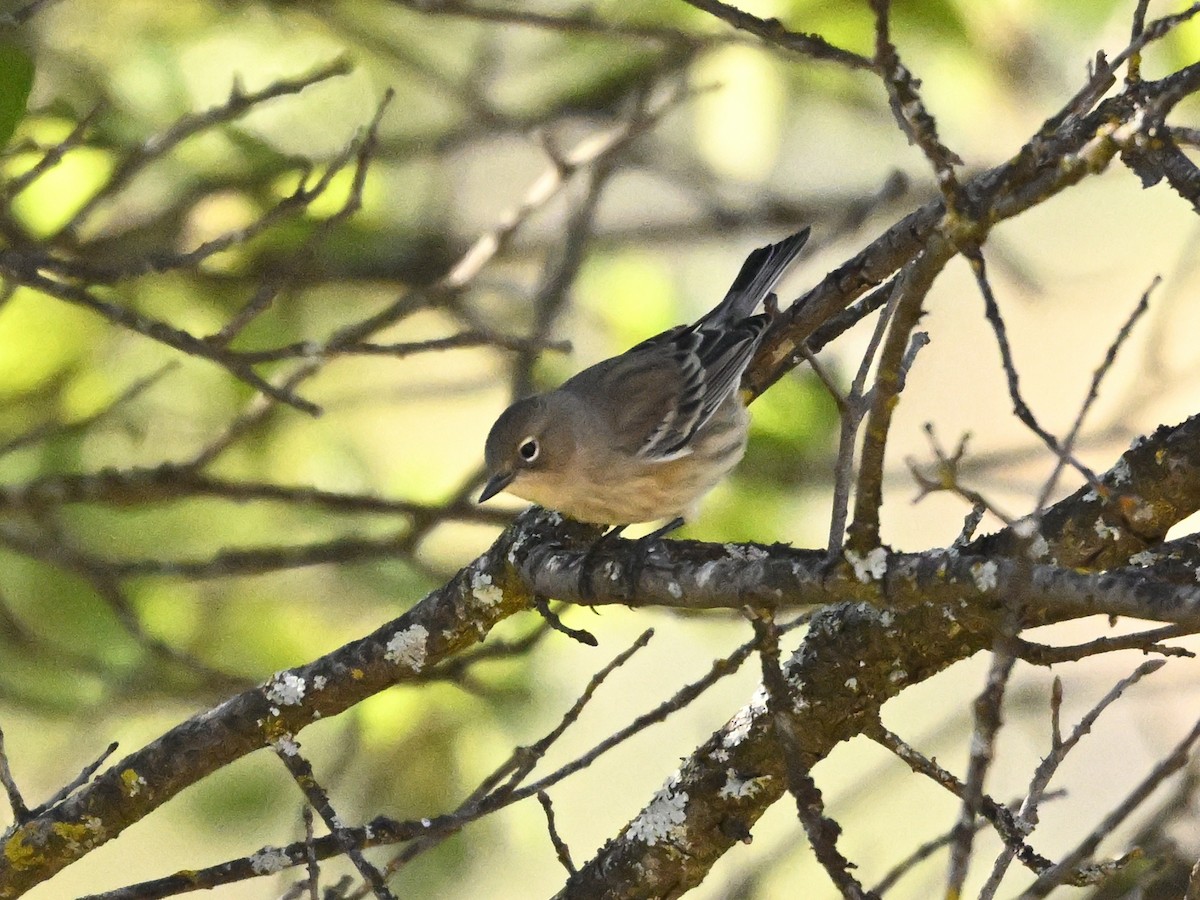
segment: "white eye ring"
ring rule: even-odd
[[[536,439],[531,436],[523,439],[518,446],[518,453],[522,460],[527,463],[532,463],[537,459],[540,453],[540,445]]]

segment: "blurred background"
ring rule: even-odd
[[[7,201],[3,233],[10,246],[43,247],[117,274],[97,294],[202,337],[246,315],[230,346],[244,350],[316,345],[385,309],[394,314],[370,339],[385,350],[325,354],[296,390],[325,411],[319,418],[283,405],[228,429],[256,407],[253,391],[220,366],[115,326],[93,311],[24,288],[5,293],[0,311],[0,482],[10,488],[71,474],[204,461],[205,482],[115,491],[109,500],[5,504],[0,513],[0,720],[13,770],[30,803],[41,802],[116,739],[125,753],[236,690],[332,650],[396,616],[491,544],[514,502],[474,506],[486,429],[515,394],[545,386],[715,304],[749,250],[811,223],[814,239],[780,293],[786,304],[936,191],[926,162],[898,131],[877,77],[770,49],[683,3],[236,2],[59,0],[5,33],[3,79],[33,78],[26,114],[14,113],[2,170],[11,182],[65,141],[66,153]],[[1050,431],[1065,434],[1115,333],[1157,274],[1164,279],[1090,417],[1079,455],[1101,471],[1139,434],[1197,412],[1198,220],[1184,200],[1116,165],[993,232],[988,258],[1028,403]],[[610,680],[546,764],[562,763],[669,696],[752,635],[738,617],[610,608],[564,610],[565,621],[600,638],[593,650],[551,633],[511,656],[475,664],[464,681],[395,688],[300,736],[344,821],[447,813],[513,749],[550,729],[596,671],[649,625],[655,640]],[[892,35],[947,143],[974,172],[1008,159],[1080,86],[1096,50],[1125,47],[1134,5],[1126,0],[897,0]],[[946,494],[918,502],[906,461],[930,462],[927,421],[947,448],[968,432],[968,481],[1011,516],[1026,514],[1055,462],[1015,420],[978,289],[960,259],[937,280],[922,322],[933,340],[914,366],[891,436],[883,540],[902,551],[949,545],[969,509]],[[277,760],[260,753],[215,774],[29,896],[64,898],[204,865],[301,838],[300,795]],[[685,536],[822,546],[827,538],[837,409],[806,367],[756,401],[750,452]],[[1046,807],[1034,845],[1050,857],[1072,846],[1191,725],[1200,699],[1194,662],[1177,658],[1104,716],[1060,777],[1069,796]],[[757,662],[553,791],[560,832],[580,864],[639,811],[679,762],[748,700],[757,681]],[[869,885],[922,842],[952,827],[958,803],[864,739],[841,748],[813,773],[845,832],[840,845]],[[405,897],[548,896],[563,880],[539,808],[529,802],[486,819],[411,862],[392,884]],[[786,801],[716,867],[696,897],[833,896]],[[885,724],[961,774],[982,656],[907,691],[885,708]],[[1049,673],[1019,664],[989,789],[1001,801],[1018,797],[1048,743]],[[744,9],[870,56],[874,27],[867,3],[744,2]],[[362,189],[346,165],[310,205],[274,216],[303,178],[310,185],[367,125],[391,87]],[[1142,660],[1130,652],[1063,667],[1069,723]],[[1191,24],[1149,50],[1142,72],[1152,79],[1200,58],[1200,25]],[[1200,833],[1185,797],[1170,814],[1165,792],[1142,819],[1196,857]],[[231,99],[311,74],[342,59],[346,72],[230,114],[203,117]],[[872,321],[821,354],[843,385],[854,376]],[[945,857],[934,856],[888,895],[928,898],[944,878]],[[157,272],[152,261],[246,229],[228,248]],[[221,889],[228,898],[276,896],[301,873]],[[315,358],[297,350],[258,369],[277,384]],[[1033,637],[1067,644],[1109,631],[1094,620]],[[539,629],[532,614],[505,622],[496,637],[516,641]],[[984,834],[977,866],[981,880],[998,845]],[[596,144],[633,130],[617,149],[596,155]],[[1196,124],[1200,106],[1191,100],[1174,119]],[[1154,1],[1152,17],[1183,7]]]

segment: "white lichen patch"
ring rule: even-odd
[[[1039,533],[1034,537],[1029,546],[1028,551],[1028,555],[1030,559],[1037,560],[1045,558],[1049,552],[1049,544],[1045,537]]]
[[[889,681],[894,684],[898,684],[908,680],[908,673],[902,669],[896,669],[889,673],[888,678]]]
[[[503,600],[503,590],[495,584],[491,575],[484,572],[477,571],[472,574],[471,581],[471,593],[483,607],[492,608],[500,604]]]
[[[312,684],[314,691],[319,691],[324,689],[327,683],[327,678],[322,675],[317,675],[312,679]]]
[[[1111,469],[1109,475],[1109,479],[1113,485],[1120,485],[1126,483],[1131,479],[1132,473],[1131,468],[1127,460],[1122,457]]]
[[[728,799],[739,799],[753,797],[763,786],[770,776],[751,777],[743,777],[731,768],[726,770],[727,779],[719,792],[720,797]]]
[[[678,772],[669,778],[667,784],[657,792],[649,805],[630,825],[625,835],[627,838],[640,840],[650,846],[654,846],[661,841],[676,840],[683,836],[682,826],[686,821],[686,808],[689,798],[686,792],[674,790],[678,783]]]
[[[266,688],[266,698],[275,706],[299,705],[302,701],[306,691],[306,684],[304,678],[289,672],[281,672],[276,674]]]
[[[1033,516],[1026,516],[1019,520],[1013,524],[1013,532],[1018,538],[1027,539],[1031,537],[1036,533],[1039,523],[1037,517]]]
[[[1108,539],[1117,540],[1120,536],[1120,529],[1116,527],[1108,524],[1099,518],[1094,525],[1094,530],[1097,535],[1103,539]]]
[[[749,735],[756,718],[766,711],[767,694],[764,686],[760,684],[748,704],[737,711],[727,726],[726,730],[722,737],[722,743],[724,747],[729,748],[735,747],[744,741]]]
[[[429,636],[428,630],[420,624],[414,624],[408,628],[393,635],[386,645],[385,658],[389,661],[409,668],[415,673],[421,671],[426,659],[426,642]]]
[[[732,558],[743,561],[755,561],[764,560],[769,558],[769,553],[764,549],[760,547],[752,545],[747,546],[732,544],[725,544],[724,549]]]
[[[251,869],[258,875],[266,875],[278,873],[291,865],[290,859],[284,850],[272,846],[268,846],[250,856]]]
[[[1157,560],[1157,556],[1149,550],[1145,550],[1130,556],[1129,561],[1130,565],[1145,566],[1149,566],[1154,564]]]
[[[746,740],[750,733],[754,719],[753,712],[749,706],[744,706],[735,713],[722,737],[722,743],[727,747],[734,747]]]
[[[844,685],[848,690],[856,692],[858,689],[858,678],[852,677],[845,680]]]
[[[1082,496],[1083,502],[1093,502],[1099,500],[1099,494],[1093,489],[1091,489]]]
[[[863,556],[852,550],[847,550],[844,555],[852,567],[856,578],[861,583],[866,584],[874,580],[881,580],[887,573],[887,551],[881,547],[875,547]]]
[[[509,562],[515,564],[517,555],[523,546],[526,540],[526,535],[520,533],[511,545],[507,553],[507,558]]]
[[[683,592],[682,588],[677,581],[671,581],[667,583],[666,589],[669,595],[674,598],[677,599],[682,598]]]
[[[981,592],[986,592],[995,588],[998,580],[998,564],[994,561],[990,560],[985,562],[975,564],[971,566],[972,578],[977,589]]]
[[[293,757],[299,754],[300,747],[291,735],[284,735],[272,741],[272,746],[281,754],[286,756]]]
[[[714,561],[705,563],[699,567],[695,574],[694,578],[698,587],[702,589],[706,588],[720,569],[721,566],[719,562]]]

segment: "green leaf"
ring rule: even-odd
[[[34,66],[31,56],[23,49],[8,39],[0,39],[0,147],[7,144],[26,110],[26,105],[33,84]]]

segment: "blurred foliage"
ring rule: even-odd
[[[395,89],[356,214],[327,226],[352,188],[349,170],[312,207],[192,267],[119,279],[96,293],[202,337],[216,332],[263,291],[271,306],[234,340],[240,350],[319,341],[443,276],[474,240],[520,203],[549,162],[537,135],[559,150],[613,126],[639,92],[679,71],[696,94],[633,146],[606,193],[584,264],[549,335],[572,341],[572,353],[536,353],[535,379],[545,386],[672,323],[694,317],[720,297],[745,251],[822,215],[817,229],[832,229],[844,199],[871,195],[897,165],[929,185],[918,155],[896,133],[879,84],[836,67],[773,54],[681,2],[495,4],[515,21],[525,10],[613,22],[613,32],[475,20],[434,3],[61,1],[41,9],[17,42],[0,41],[0,169],[7,180],[23,175],[93,112],[83,137],[12,201],[2,227],[7,243],[41,246],[86,262],[133,266],[250,225],[328,163],[369,120],[385,88]],[[119,731],[172,722],[277,669],[308,661],[394,618],[489,542],[497,524],[467,516],[424,521],[410,512],[342,512],[313,503],[179,495],[146,503],[6,510],[3,525],[73,549],[77,558],[0,549],[0,717],[16,710],[44,721],[42,784],[60,784]],[[210,362],[176,353],[73,305],[19,288],[0,305],[0,483],[13,486],[54,475],[188,462],[253,404],[253,391]],[[266,416],[211,466],[212,476],[425,503],[447,503],[474,486],[486,427],[508,401],[519,351],[471,346],[449,352],[336,359],[301,390],[326,410],[318,419],[284,408]],[[400,688],[305,736],[329,772],[345,765],[347,815],[431,815],[449,810],[514,743],[532,741],[583,682],[578,663],[549,675],[549,654],[539,649],[516,661],[480,664],[463,687]],[[1128,2],[896,2],[892,29],[977,165],[1003,158],[1078,82],[1097,45],[1127,33]],[[748,458],[689,533],[712,539],[788,540],[806,514],[806,493],[827,490],[837,411],[817,379],[807,374],[786,378],[756,403]],[[573,188],[530,218],[468,290],[425,296],[414,313],[372,338],[382,343],[420,341],[469,331],[523,337],[537,318],[530,302],[578,192]],[[299,797],[274,767],[249,765],[206,781],[180,816],[208,836],[234,825],[247,844],[294,839]],[[353,71],[200,130],[91,206],[124,161],[145,151],[179,120],[345,56]],[[345,538],[387,540],[400,533],[393,550],[362,561],[178,577],[174,565],[209,562],[224,552],[295,549]],[[779,0],[753,9],[863,54],[874,42],[868,5]],[[456,897],[503,837],[492,823],[431,853],[405,892]],[[121,580],[126,610],[105,595],[86,559],[162,564]],[[832,238],[835,254],[913,203],[912,196],[871,210],[862,228]],[[1195,60],[1200,28],[1168,39],[1162,57]],[[639,37],[640,26],[684,29],[693,42]],[[138,877],[193,863],[186,853]],[[973,131],[982,91],[991,114]],[[162,371],[146,389],[125,397],[132,384]],[[291,361],[263,366],[278,382]],[[187,657],[161,652],[140,631]],[[644,798],[621,799],[626,814]]]
[[[33,83],[34,73],[34,64],[25,50],[12,40],[0,36],[0,147],[7,143],[25,113],[27,100]]]

